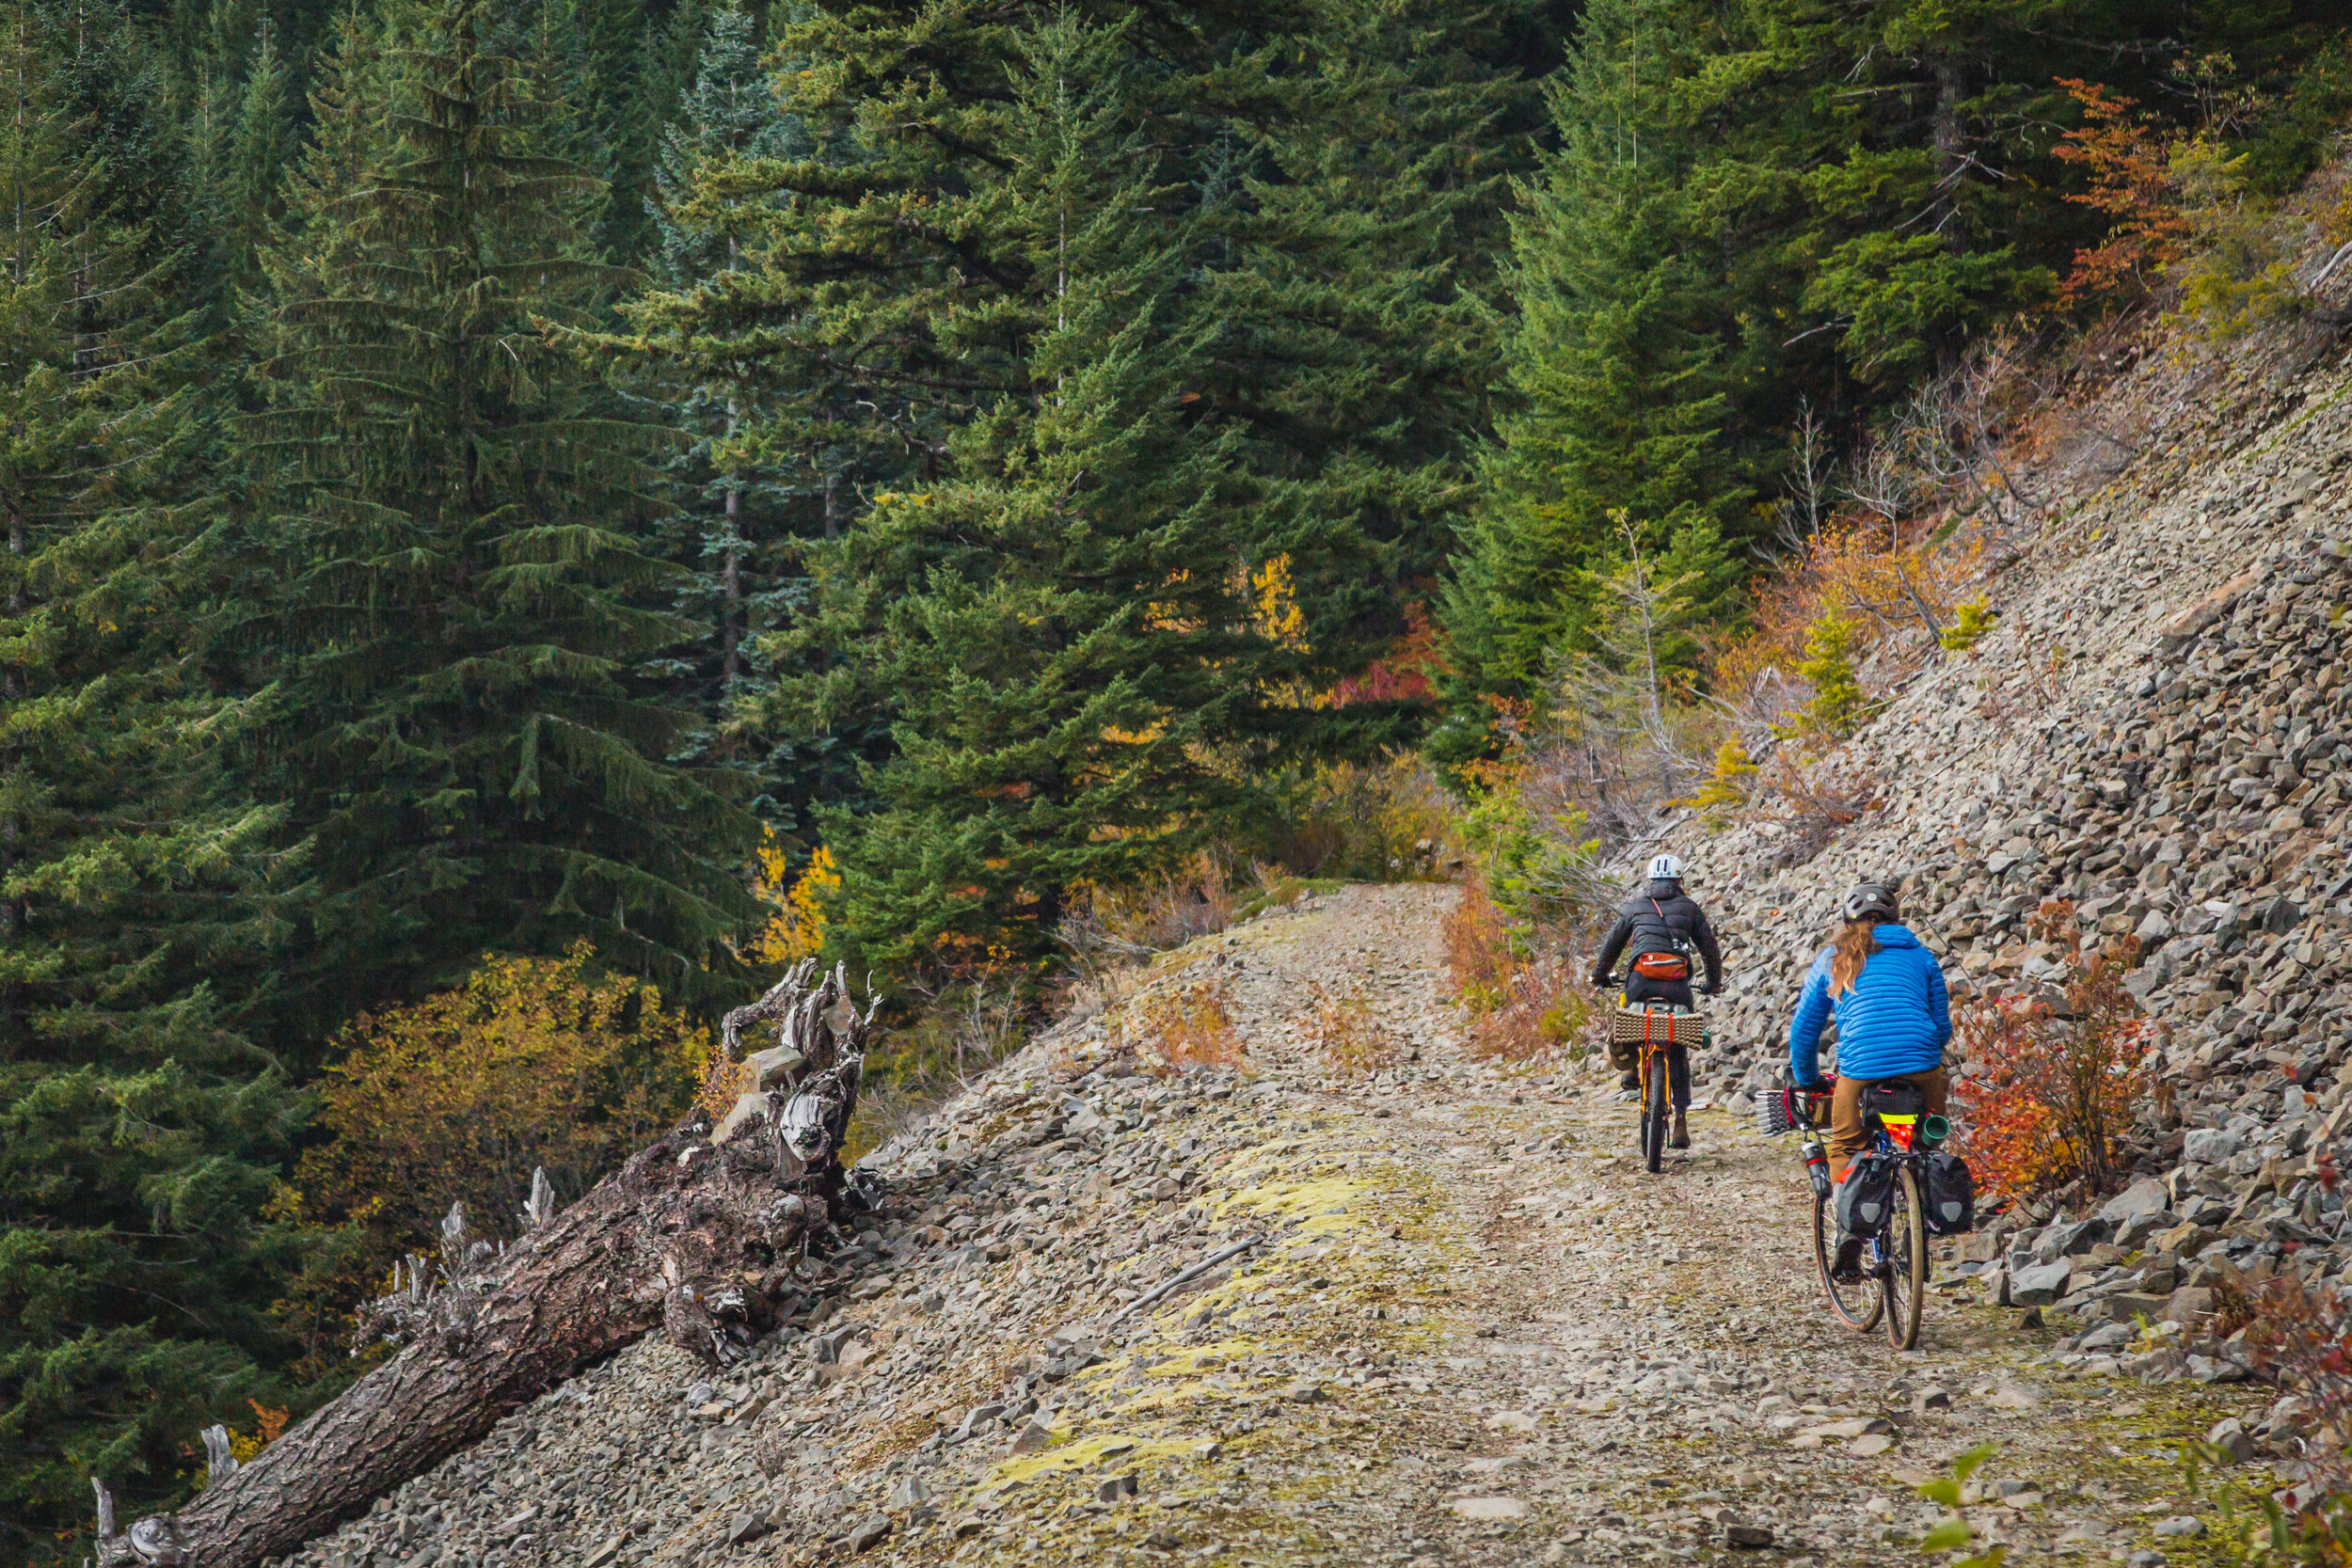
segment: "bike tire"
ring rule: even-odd
[[[1839,1237],[1832,1198],[1817,1196],[1814,1205],[1814,1236],[1818,1275],[1832,1314],[1848,1327],[1865,1333],[1878,1325],[1884,1309],[1884,1293],[1868,1275],[1843,1284],[1834,1279],[1832,1272]]]
[[[1645,1073],[1645,1085],[1643,1132],[1644,1155],[1647,1170],[1655,1175],[1662,1170],[1662,1157],[1667,1140],[1670,1117],[1670,1072],[1663,1057],[1651,1055]]]
[[[1919,1335],[1929,1268],[1924,1203],[1914,1164],[1906,1162],[1899,1167],[1895,1194],[1896,1211],[1890,1217],[1883,1244],[1887,1259],[1883,1285],[1886,1333],[1890,1345],[1899,1350],[1915,1349]]]

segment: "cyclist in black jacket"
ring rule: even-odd
[[[1653,1000],[1697,1010],[1692,985],[1692,954],[1705,963],[1707,995],[1721,992],[1721,959],[1717,940],[1701,908],[1681,891],[1682,863],[1672,854],[1661,854],[1649,862],[1645,892],[1627,901],[1597,958],[1593,983],[1605,987],[1620,956],[1629,959],[1622,998],[1629,1005]],[[1671,1147],[1689,1148],[1686,1116],[1690,1099],[1687,1051],[1677,1043],[1667,1050],[1675,1115]],[[1629,1072],[1621,1082],[1626,1088],[1638,1087],[1638,1076]]]

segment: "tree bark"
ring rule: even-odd
[[[859,1045],[873,1017],[846,1007],[838,974],[809,992],[812,966],[803,966],[762,1001],[729,1017],[730,1043],[741,1023],[772,1022],[834,1064],[831,1073],[809,1071],[811,1090],[822,1080],[828,1146],[805,1163],[784,1142],[788,1112],[802,1088],[771,1094],[769,1116],[720,1146],[704,1116],[637,1154],[569,1210],[548,1218],[502,1252],[467,1237],[461,1213],[446,1225],[439,1283],[424,1286],[425,1259],[409,1259],[406,1286],[362,1312],[408,1341],[392,1358],[180,1510],[116,1531],[103,1486],[99,1567],[245,1568],[287,1552],[364,1512],[373,1500],[484,1436],[503,1417],[659,1326],[678,1346],[715,1363],[738,1359],[775,1320],[775,1303],[797,1289],[810,1243],[825,1240],[850,1196],[834,1153],[854,1103]]]

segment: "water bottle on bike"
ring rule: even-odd
[[[1848,895],[1834,942],[1820,953],[1807,974],[1788,1037],[1792,1086],[1781,1096],[1781,1119],[1805,1130],[1808,1173],[1814,1188],[1817,1264],[1833,1311],[1851,1325],[1867,1330],[1884,1315],[1890,1339],[1902,1349],[1915,1345],[1928,1271],[1929,1162],[1944,1134],[1948,1084],[1942,1059],[1952,1034],[1947,986],[1934,957],[1902,923],[1896,886],[1868,881]],[[1837,1025],[1838,1074],[1825,1082],[1819,1065],[1820,1038],[1833,1016]]]

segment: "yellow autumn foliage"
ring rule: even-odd
[[[752,942],[749,956],[761,964],[789,964],[816,955],[822,949],[826,924],[825,903],[841,887],[841,878],[830,849],[819,845],[798,878],[792,878],[787,858],[771,834],[756,854],[760,869],[755,891],[777,909],[774,914]]]
[[[433,1248],[437,1223],[453,1202],[463,1202],[476,1234],[513,1234],[535,1167],[545,1167],[564,1201],[576,1198],[630,1151],[684,1115],[714,1053],[707,1030],[665,1006],[659,990],[625,975],[594,974],[592,948],[583,941],[558,959],[487,955],[464,987],[358,1019],[343,1036],[348,1053],[327,1070],[320,1126],[331,1139],[303,1155],[294,1181],[295,1201],[310,1217],[355,1222],[364,1233],[365,1265],[385,1269],[403,1250]]]

